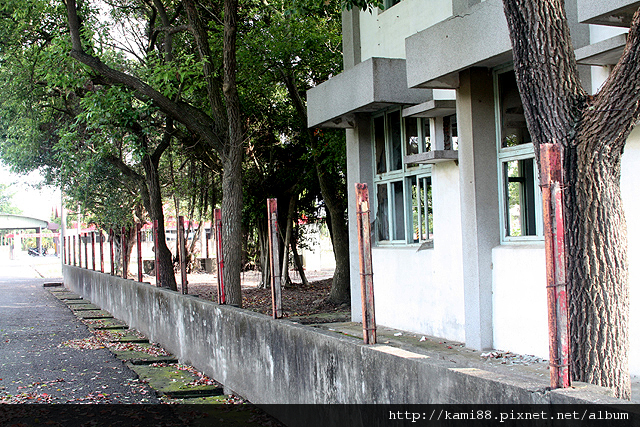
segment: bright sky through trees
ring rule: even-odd
[[[57,208],[60,215],[60,190],[54,187],[44,186],[40,189],[35,188],[42,180],[38,173],[34,172],[28,175],[17,175],[12,173],[4,166],[0,165],[0,183],[5,184],[10,188],[10,193],[14,193],[12,200],[14,205],[22,210],[22,215],[29,216],[45,220],[49,220],[52,212]]]

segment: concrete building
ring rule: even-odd
[[[511,45],[501,0],[388,0],[385,10],[343,12],[344,72],[308,92],[309,127],[345,128],[347,141],[353,321],[361,320],[361,312],[354,187],[356,181],[369,184],[374,238],[373,260],[377,324],[457,341],[479,350],[491,348],[548,357],[548,342],[544,251],[539,188],[533,153],[512,68]],[[632,13],[640,3],[626,0],[566,0],[566,6],[583,85],[595,93],[621,55]],[[640,214],[640,200],[633,194],[640,185],[640,131],[633,131],[624,152],[622,184],[629,239],[631,302],[631,372],[640,376],[640,224],[635,220]]]

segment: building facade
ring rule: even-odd
[[[385,10],[343,12],[344,72],[307,92],[309,127],[345,128],[347,144],[353,321],[361,320],[354,184],[361,181],[368,184],[372,204],[373,262],[376,316],[377,324],[462,342],[477,350],[496,349],[548,358],[546,283],[541,198],[534,156],[512,67],[511,45],[501,0],[388,0]],[[626,0],[566,0],[566,6],[583,85],[591,94],[597,91],[622,53],[631,17],[640,3]],[[640,130],[635,129],[629,137],[623,158],[622,186],[629,241],[631,309],[631,373],[640,376],[640,228],[634,220],[640,213],[640,202],[634,193],[640,185]]]

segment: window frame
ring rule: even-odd
[[[499,76],[508,72],[513,72],[513,65],[509,64],[502,67],[497,67],[493,69],[495,119],[497,162],[500,230],[500,240],[502,244],[516,244],[540,242],[544,240],[543,231],[542,204],[542,196],[539,181],[539,173],[532,142],[509,147],[502,147],[502,115],[500,97]],[[510,222],[507,212],[508,197],[506,193],[508,187],[505,172],[505,164],[510,161],[533,159],[534,172],[533,177],[534,181],[533,185],[534,189],[533,201],[534,205],[532,210],[535,216],[536,234],[516,236],[510,236],[508,230]]]
[[[392,131],[388,117],[393,114],[400,114],[400,146],[402,159],[407,155],[406,117],[402,117],[402,107],[391,107],[371,116],[373,161],[373,173],[375,217],[376,224],[374,232],[374,244],[379,247],[402,246],[414,246],[418,247],[426,242],[432,242],[427,218],[426,232],[429,238],[423,240],[420,234],[416,243],[413,238],[413,203],[411,191],[411,180],[414,176],[417,181],[424,178],[428,178],[433,186],[431,165],[407,164],[403,161],[400,169],[390,170],[393,158],[392,147]],[[378,173],[378,165],[376,132],[375,123],[379,117],[383,117],[385,145],[384,150],[386,166],[385,172]],[[381,240],[379,234],[379,199],[378,192],[381,185],[386,185],[386,220],[387,240]],[[396,235],[397,220],[396,197],[393,186],[397,182],[402,182],[402,205],[404,217],[404,236],[400,238]],[[423,140],[425,135],[423,118],[412,118],[417,120],[417,130],[419,141]],[[422,142],[418,146],[419,152],[423,152]],[[427,206],[427,216],[430,210]],[[424,203],[428,204],[426,198]]]

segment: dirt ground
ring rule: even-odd
[[[309,285],[303,286],[297,275],[292,270],[291,275],[292,285],[282,288],[283,317],[292,319],[301,323],[321,323],[350,320],[350,308],[348,304],[338,305],[328,304],[325,300],[330,293],[333,271],[328,270],[310,271],[306,273]],[[258,288],[260,277],[260,272],[249,271],[242,274],[242,284],[243,308],[268,315],[272,315],[271,290]],[[198,295],[200,298],[217,301],[217,278],[215,274],[198,273],[188,274],[188,292],[192,295]],[[178,276],[177,280],[180,285],[180,277]]]

